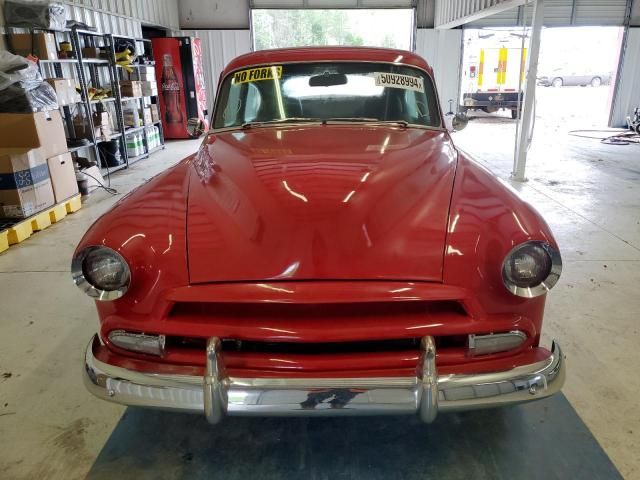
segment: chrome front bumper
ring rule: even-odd
[[[239,378],[227,377],[220,353],[220,341],[216,337],[209,340],[207,351],[207,376],[169,375],[142,373],[100,362],[93,354],[94,342],[99,342],[96,335],[88,346],[85,358],[84,381],[89,391],[99,398],[122,404],[205,414],[209,423],[218,423],[225,415],[290,416],[384,415],[418,414],[423,421],[431,423],[439,411],[456,411],[510,405],[548,397],[561,389],[565,376],[565,361],[559,346],[554,340],[550,357],[546,360],[500,372],[467,375],[455,374],[438,376],[435,363],[435,345],[432,337],[425,337],[422,342],[421,376],[411,377],[344,378]]]

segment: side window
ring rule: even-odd
[[[260,109],[262,102],[261,94],[259,89],[253,84],[249,83],[248,85],[248,89],[245,101],[244,122],[248,122],[253,121],[258,117],[258,113]]]

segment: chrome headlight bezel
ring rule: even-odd
[[[546,242],[533,240],[521,243],[512,248],[505,257],[502,263],[501,274],[504,286],[510,292],[515,295],[526,298],[533,298],[547,293],[558,281],[560,277],[562,269],[562,262],[560,252]],[[505,273],[507,262],[511,256],[521,249],[531,245],[535,245],[541,247],[549,257],[551,264],[551,268],[546,278],[538,284],[530,287],[524,287],[516,285],[508,279]]]
[[[72,278],[76,286],[82,291],[91,297],[101,301],[111,301],[122,297],[127,291],[131,282],[131,274],[129,266],[127,262],[121,254],[111,248],[104,246],[91,246],[84,249],[74,256],[71,267]],[[85,276],[84,263],[88,255],[93,252],[104,249],[109,251],[109,253],[115,256],[122,262],[127,274],[127,283],[113,290],[105,290],[97,287],[90,282]]]

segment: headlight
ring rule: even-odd
[[[560,253],[547,243],[538,241],[530,241],[519,245],[512,249],[503,261],[502,274],[504,285],[511,293],[522,297],[531,298],[544,294],[556,284],[560,276],[562,265]]]
[[[82,291],[99,300],[112,300],[122,297],[129,287],[130,281],[130,271],[128,265],[122,256],[113,249],[102,246],[92,246],[83,250],[76,255],[72,262],[72,274],[74,282]]]

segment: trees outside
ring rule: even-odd
[[[367,32],[380,39],[376,42],[371,40],[365,41],[363,34],[367,28],[375,28],[374,16],[379,12],[371,11],[339,10],[253,10],[253,28],[254,42],[256,50],[274,48],[280,48],[315,45],[343,45],[350,46],[375,45],[393,48],[407,48],[403,45],[398,45],[394,35],[382,32]]]

